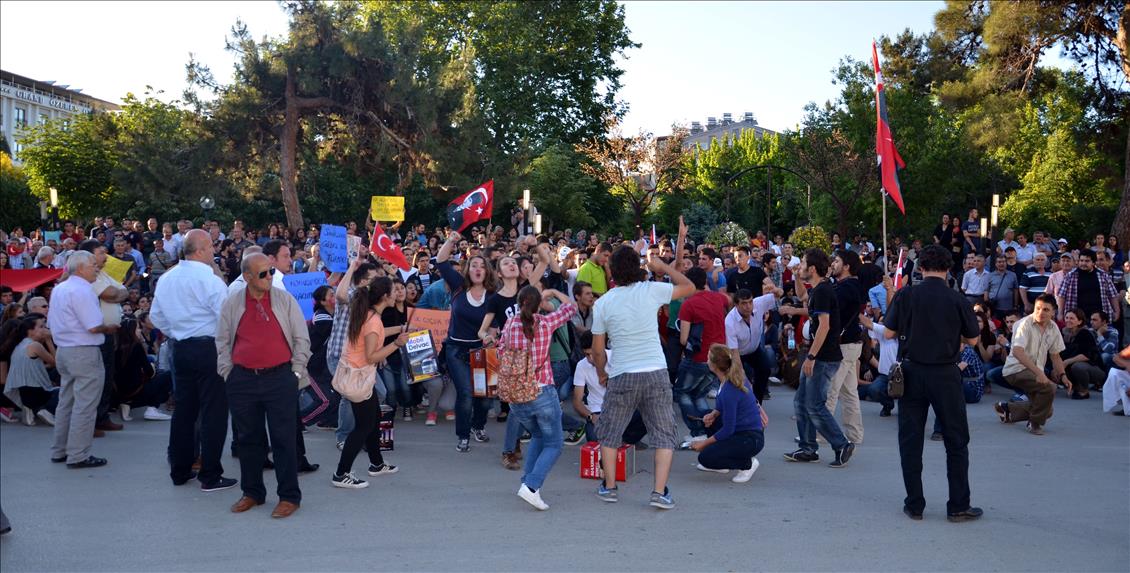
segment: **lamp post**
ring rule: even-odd
[[[49,193],[50,204],[52,209],[54,222],[57,229],[59,227],[58,206],[59,203],[58,198],[58,193],[56,188],[52,187],[49,189],[50,195]]]
[[[981,236],[986,238],[991,244],[991,237],[988,233],[989,229],[989,220],[984,217],[980,217],[980,228]],[[983,245],[981,251],[984,253],[985,249]]]
[[[199,199],[199,204],[203,211],[205,220],[204,223],[206,224],[209,218],[209,214],[211,210],[215,207],[215,202],[213,198],[209,195],[204,195]]]
[[[523,192],[522,202],[521,204],[524,211],[524,217],[520,234],[524,235],[527,234],[531,221],[530,222],[532,205],[531,198],[531,193],[529,189],[524,189]]]
[[[539,212],[535,217],[534,226],[534,233],[539,235],[542,231],[542,216]]]

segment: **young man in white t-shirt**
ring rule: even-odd
[[[580,335],[580,345],[586,358],[578,362],[573,379],[573,404],[576,411],[585,421],[586,441],[598,441],[595,429],[602,408],[606,387],[600,384],[595,366],[592,361],[592,332],[585,332]],[[647,433],[640,414],[637,409],[623,435],[623,443],[634,446],[638,449],[646,449],[647,445],[640,441]],[[606,349],[606,355],[611,357],[612,351]],[[588,395],[586,400],[586,388]]]

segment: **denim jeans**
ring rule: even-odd
[[[567,403],[571,403],[573,391],[573,371],[568,360],[556,361],[551,363],[553,377],[560,401]],[[567,408],[563,406],[562,421],[562,426],[564,431],[574,431],[583,427],[585,422],[566,412]]]
[[[705,363],[697,363],[687,356],[680,364],[674,393],[675,399],[679,406],[682,413],[683,419],[692,436],[701,436],[706,434],[705,426],[700,418],[711,410],[707,398],[708,391],[715,378]]]
[[[883,407],[893,409],[894,407],[894,400],[888,395],[889,381],[888,375],[880,374],[869,384],[858,385],[858,393],[860,400],[867,399],[867,398],[880,403]]]
[[[832,377],[840,365],[840,361],[815,361],[812,375],[807,377],[801,369],[798,389],[794,396],[794,405],[800,442],[800,448],[806,452],[814,452],[818,451],[817,433],[823,436],[835,450],[843,449],[848,442],[836,420],[828,410],[826,404],[828,387]]]
[[[472,396],[472,379],[469,358],[471,350],[478,348],[478,344],[473,345],[456,343],[449,340],[446,346],[445,359],[449,375],[455,387],[456,395],[456,434],[459,439],[469,439],[471,428],[483,429],[486,423],[487,415],[492,398],[476,398]]]
[[[525,457],[524,474],[521,481],[529,488],[536,491],[541,488],[555,463],[562,453],[563,443],[560,400],[556,388],[552,386],[545,386],[534,401],[522,404],[511,404],[511,417],[518,419],[520,425],[529,429],[532,437]]]
[[[405,408],[410,406],[411,402],[411,395],[403,368],[388,366],[378,371],[381,380],[386,390],[387,404],[394,408]]]
[[[1003,374],[1003,366],[998,366],[987,370],[985,377],[985,381],[987,385],[990,385],[1011,390],[1015,392],[1020,391],[1005,380]]]

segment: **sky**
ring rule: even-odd
[[[832,71],[841,57],[870,58],[870,40],[884,34],[893,35],[907,28],[920,33],[933,28],[933,16],[943,5],[942,1],[880,2],[648,2],[626,1],[626,23],[640,48],[629,50],[621,64],[625,71],[619,96],[630,108],[623,125],[629,134],[642,128],[660,135],[669,132],[672,122],[687,124],[731,111],[736,119],[749,110],[763,127],[779,131],[797,127],[807,102],[832,100],[839,90],[832,82]],[[286,16],[276,2],[37,2],[0,0],[0,69],[40,80],[51,80],[79,88],[89,95],[118,103],[128,91],[140,95],[151,85],[165,101],[179,98],[185,87],[185,66],[191,53],[211,67],[217,81],[228,82],[235,57],[224,50],[224,41],[236,19],[243,19],[254,37],[282,35],[286,30]]]

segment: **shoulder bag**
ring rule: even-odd
[[[515,336],[514,331],[519,327],[514,324],[516,320],[520,325],[520,318],[514,317],[506,324],[502,340],[500,342],[498,353],[499,364],[498,379],[498,390],[500,399],[511,404],[522,404],[531,402],[537,398],[540,393],[540,386],[536,380],[537,368],[533,361],[532,354],[528,348],[515,348],[509,339]]]

